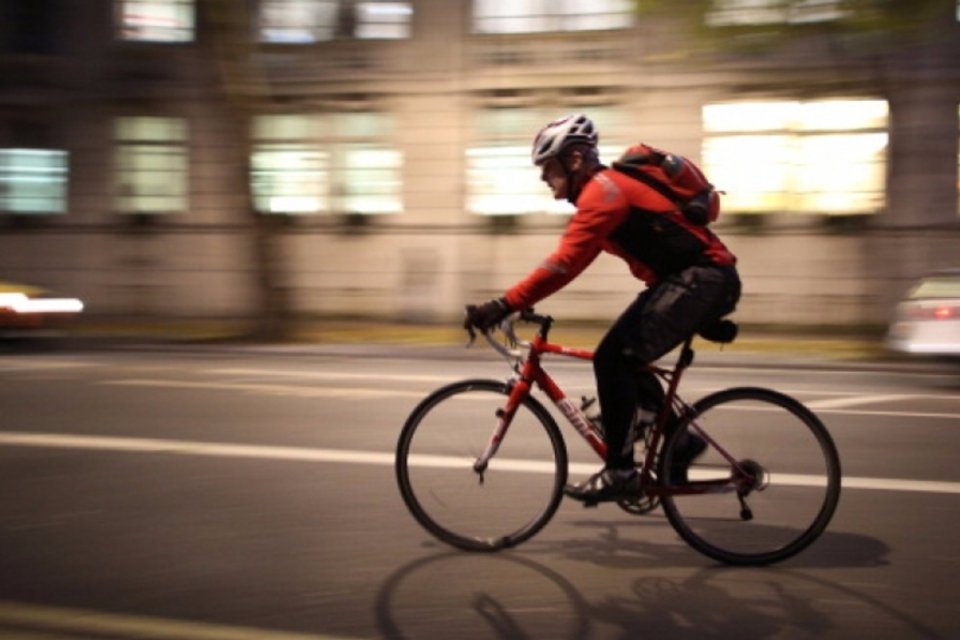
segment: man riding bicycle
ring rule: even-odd
[[[530,307],[573,281],[603,250],[625,259],[632,274],[648,286],[611,326],[594,353],[594,368],[607,448],[605,467],[583,482],[565,488],[566,495],[589,504],[620,499],[636,494],[639,475],[635,467],[633,445],[645,425],[637,417],[658,411],[665,392],[653,373],[641,372],[639,365],[653,362],[734,309],[740,297],[740,282],[735,257],[711,230],[686,218],[672,199],[645,183],[600,163],[598,152],[598,132],[593,122],[583,114],[573,114],[550,123],[538,133],[533,144],[532,159],[556,199],[566,199],[577,207],[559,243],[559,247],[540,265],[498,298],[480,305],[468,305],[464,326],[488,331],[512,312]],[[683,469],[706,448],[703,440],[692,433],[677,456]]]

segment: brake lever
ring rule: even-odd
[[[476,308],[474,305],[466,305],[464,309],[465,313],[465,321],[462,327],[468,332],[469,339],[465,347],[470,348],[475,343],[476,335],[473,326],[470,322],[469,317],[472,310]]]
[[[469,338],[465,346],[467,348],[472,347],[476,340],[476,333],[471,325],[469,325],[465,328],[468,334]]]
[[[507,339],[511,348],[514,348],[520,343],[516,335],[514,324],[515,319],[523,319],[523,317],[520,313],[516,312],[514,314],[510,314],[503,320],[499,326],[501,331]]]

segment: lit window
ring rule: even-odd
[[[364,39],[402,39],[410,36],[410,26],[413,10],[410,2],[388,1],[374,1],[350,2],[343,0],[261,0],[259,14],[259,36],[261,41],[271,43],[304,44],[331,40],[337,37],[354,37]]]
[[[303,0],[263,0],[260,6],[260,37],[262,41],[277,43],[309,43],[333,39],[338,19],[338,6],[336,1]]]
[[[118,23],[121,39],[135,41],[172,42],[187,42],[194,39],[195,13],[194,0],[116,0],[116,9],[118,13]]]
[[[356,6],[356,20],[355,37],[365,39],[404,39],[410,37],[410,22],[413,12],[410,4],[403,2],[358,2]]]
[[[531,159],[531,147],[535,135],[543,125],[560,115],[559,111],[551,110],[549,114],[540,109],[522,108],[490,108],[481,110],[476,117],[475,135],[477,142],[466,151],[467,210],[472,213],[486,215],[513,215],[537,213],[571,214],[574,207],[565,201],[554,200],[550,191],[540,178],[540,169],[533,165]],[[622,121],[619,111],[607,107],[590,107],[588,113],[602,131],[602,138],[616,140],[616,124]],[[610,145],[602,145],[599,150],[601,157],[618,157],[628,145],[614,143]]]
[[[265,213],[294,214],[332,213],[365,214],[399,213],[402,209],[401,180],[402,156],[382,141],[390,129],[389,119],[382,114],[369,112],[348,113],[309,115],[267,115],[256,118],[254,125],[255,146],[252,158],[251,185],[257,210]]]
[[[706,105],[703,111],[705,135],[702,166],[716,187],[724,191],[723,206],[726,210],[739,213],[784,212],[811,212],[836,215],[874,213],[884,206],[888,108],[883,100],[837,100],[808,102],[790,101],[749,102]]]
[[[520,33],[623,29],[633,25],[634,6],[632,0],[473,0],[473,28],[476,33]]]
[[[9,148],[0,150],[0,211],[18,214],[53,214],[65,212],[67,199],[68,153],[64,150]]]
[[[552,199],[546,187],[538,178],[538,170],[530,164],[530,149],[526,146],[504,146],[473,147],[467,151],[467,182],[468,186],[467,209],[472,213],[490,215],[513,215],[544,212],[559,213],[571,213],[568,203],[558,203]]]
[[[399,151],[361,143],[343,144],[340,149],[340,158],[335,156],[340,168],[340,179],[339,210],[344,213],[359,214],[398,213],[402,212],[401,187],[401,156]]]
[[[252,158],[252,189],[257,210],[264,212],[298,214],[325,211],[329,209],[327,193],[328,157],[323,151],[309,145],[291,143],[287,144],[262,144],[257,146]]]
[[[187,165],[187,126],[184,119],[160,117],[122,117],[115,121],[115,133],[117,161],[116,188],[114,203],[115,210],[121,213],[138,214],[157,214],[187,211],[188,170]]]
[[[843,0],[714,0],[711,11],[707,15],[706,22],[711,26],[749,26],[753,25],[818,23],[834,21],[844,17],[845,12],[842,8]]]

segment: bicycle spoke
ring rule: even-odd
[[[426,401],[414,412],[404,429],[398,449],[397,470],[403,496],[412,512],[423,525],[441,540],[465,549],[493,550],[518,543],[532,535],[548,521],[558,505],[566,472],[566,454],[556,426],[542,408],[531,399],[519,408],[498,451],[481,475],[473,468],[477,458],[489,443],[496,421],[497,412],[506,402],[506,388],[503,383],[474,381],[452,385]]]
[[[697,404],[696,424],[701,427],[712,444],[690,465],[687,485],[677,483],[679,494],[663,499],[665,512],[680,535],[696,549],[715,559],[732,564],[764,564],[785,559],[805,548],[822,533],[835,508],[840,489],[839,463],[832,441],[816,417],[793,400],[771,391],[756,389],[735,389],[710,396]],[[672,478],[667,469],[681,454],[684,437],[678,434],[665,449],[664,475]]]

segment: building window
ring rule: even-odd
[[[122,117],[115,120],[116,166],[116,187],[114,205],[116,212],[132,214],[161,214],[187,211],[188,176],[187,125],[183,118],[153,117]]]
[[[491,34],[550,32],[624,29],[633,25],[634,5],[631,0],[473,0],[473,28],[476,33]]]
[[[116,9],[118,16],[119,35],[122,39],[132,41],[165,42],[186,42],[194,40],[195,12],[194,0],[116,0]]]
[[[67,200],[68,154],[63,150],[16,148],[0,149],[0,211],[17,214],[60,214],[66,212]]]
[[[264,115],[255,119],[253,134],[255,144],[251,161],[251,186],[257,210],[265,213],[294,214],[338,213],[345,214],[375,214],[398,213],[402,211],[401,184],[402,154],[383,142],[392,130],[390,118],[384,114],[372,112],[344,112],[332,114],[297,115]]]
[[[722,201],[724,209],[736,213],[796,212],[837,215],[875,213],[885,205],[886,154],[888,139],[888,106],[886,101],[865,99],[816,101],[766,101],[713,104],[704,107],[703,168],[717,188],[727,192]]]
[[[713,0],[712,7],[706,17],[707,24],[715,27],[734,26],[754,26],[776,24],[801,24],[830,22],[843,18],[846,14],[842,7],[843,0]]]
[[[410,27],[413,11],[411,2],[387,1],[368,1],[352,2],[344,0],[261,0],[259,7],[259,37],[262,42],[272,43],[305,44],[331,40],[337,37],[353,37],[363,39],[401,39],[410,37]]]
[[[355,37],[363,39],[404,39],[410,37],[410,23],[413,11],[410,3],[400,2],[358,2],[355,6],[356,18]]]
[[[540,178],[540,169],[533,165],[531,159],[531,145],[538,130],[561,114],[552,109],[549,113],[542,109],[527,107],[487,108],[479,110],[475,119],[474,142],[466,152],[467,191],[466,208],[470,213],[485,215],[515,215],[537,213],[568,214],[574,210],[568,202],[554,200],[550,191]],[[590,107],[587,112],[601,130],[601,139],[617,140],[617,123],[623,119],[618,109],[610,107]],[[613,143],[600,146],[601,159],[615,159],[629,145]]]

